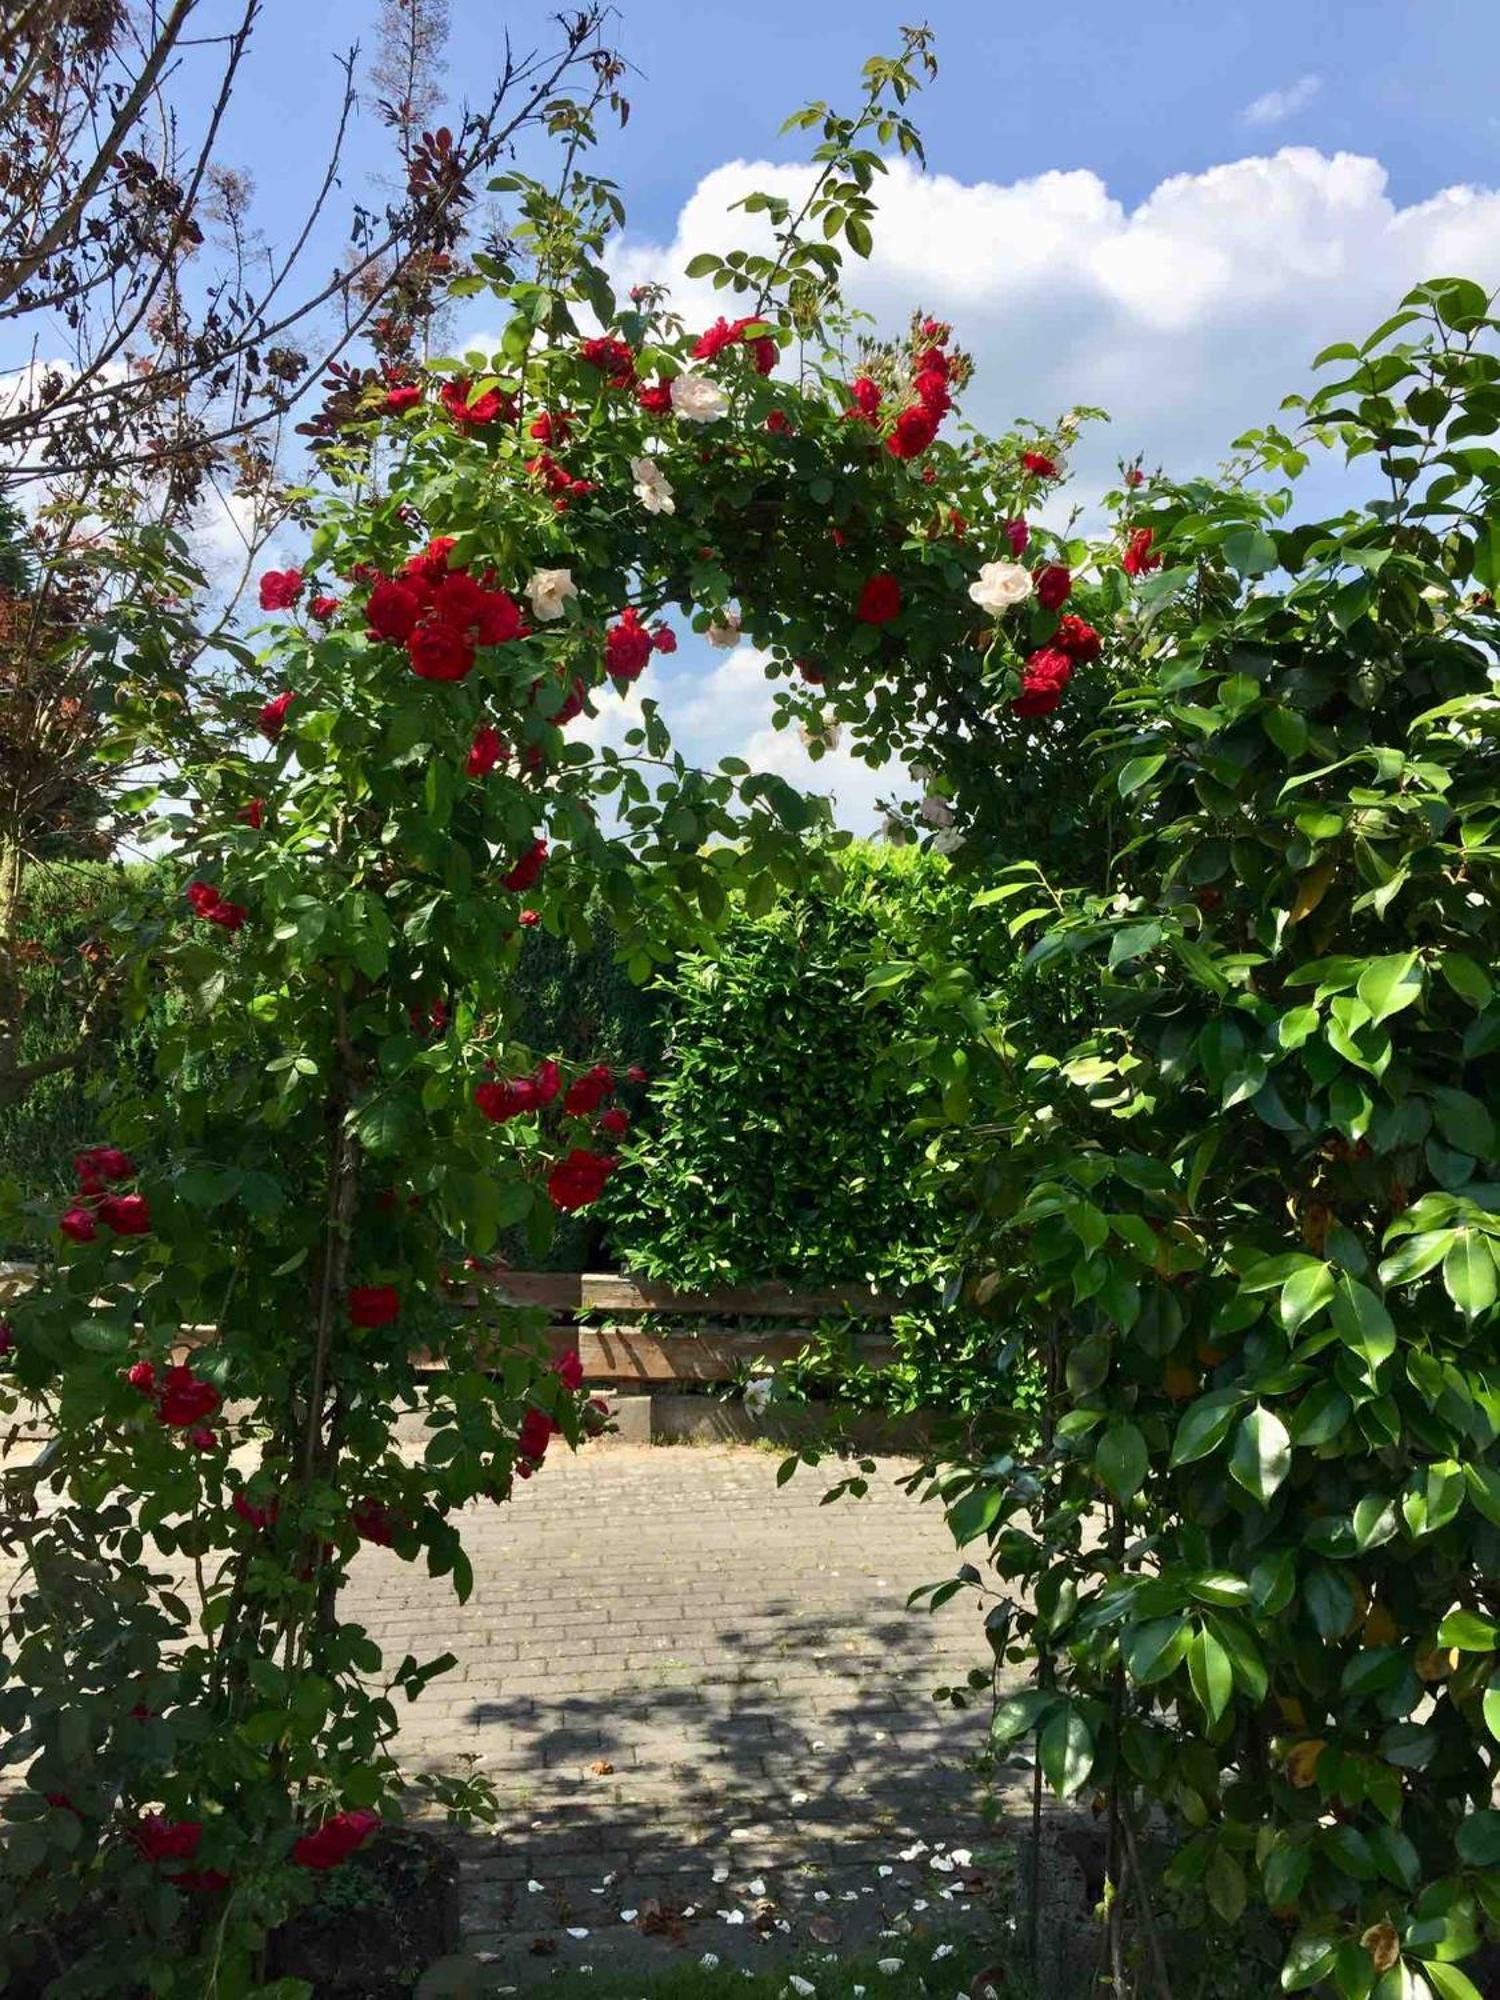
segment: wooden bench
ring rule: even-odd
[[[816,1338],[808,1321],[828,1316],[884,1322],[903,1309],[901,1300],[857,1285],[808,1291],[775,1282],[686,1292],[654,1281],[615,1274],[540,1273],[508,1270],[492,1273],[483,1281],[498,1303],[541,1308],[577,1319],[600,1312],[613,1316],[607,1325],[553,1323],[546,1335],[555,1358],[577,1351],[586,1382],[638,1388],[734,1380],[756,1359],[781,1362],[797,1358]],[[858,1331],[849,1336],[851,1357],[864,1367],[884,1368],[896,1359],[896,1346],[888,1332]],[[648,1315],[695,1322],[680,1330],[648,1329],[630,1322]],[[774,1327],[746,1330],[722,1322],[747,1317],[775,1319]]]

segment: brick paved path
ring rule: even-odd
[[[962,1677],[984,1652],[973,1605],[957,1600],[935,1615],[905,1611],[907,1592],[950,1573],[956,1558],[936,1508],[918,1506],[892,1483],[901,1466],[885,1461],[867,1499],[819,1505],[829,1480],[805,1468],[779,1491],[773,1454],[734,1448],[643,1449],[618,1445],[557,1458],[509,1504],[465,1522],[477,1582],[468,1606],[456,1606],[448,1587],[374,1549],[361,1556],[346,1603],[394,1658],[453,1650],[462,1663],[411,1710],[401,1746],[409,1766],[450,1769],[474,1755],[507,1802],[499,1832],[465,1843],[467,1948],[483,1954],[494,1986],[533,1984],[565,1965],[617,1971],[713,1951],[724,1965],[758,1966],[794,1947],[914,1949],[889,1933],[950,1924],[963,1910],[963,1852],[984,1838],[966,1760],[982,1739],[984,1715],[935,1705],[932,1687]]]

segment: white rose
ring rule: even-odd
[[[896,848],[908,846],[911,838],[909,830],[902,821],[892,815],[882,821],[882,834],[887,843]]]
[[[757,1417],[761,1415],[772,1399],[774,1388],[773,1378],[769,1376],[758,1376],[751,1379],[745,1388],[743,1396],[744,1405],[748,1413]]]
[[[707,627],[706,635],[710,644],[721,649],[732,649],[739,644],[741,636],[741,613],[737,610],[731,610],[724,613],[721,620],[717,619]]]
[[[919,810],[920,816],[927,824],[940,829],[951,827],[954,823],[955,815],[949,803],[940,795],[931,792],[922,800]]]
[[[969,587],[969,597],[981,608],[997,616],[1029,598],[1034,590],[1031,575],[1024,566],[1014,563],[994,562],[983,565],[978,577]]]
[[[642,457],[630,460],[630,468],[634,482],[633,495],[646,511],[653,515],[675,512],[674,490],[655,461],[649,458]]]
[[[961,830],[949,829],[936,834],[931,843],[933,851],[944,856],[953,854],[964,844],[965,836]]]
[[[688,369],[675,377],[671,384],[671,399],[674,412],[680,419],[697,423],[708,423],[723,417],[729,409],[729,397],[720,385],[704,374]]]
[[[566,600],[579,594],[569,569],[538,569],[525,584],[525,594],[529,598],[534,616],[541,621],[557,620],[563,615]]]
[[[833,709],[828,707],[823,712],[817,725],[813,726],[805,722],[800,725],[800,733],[803,746],[809,748],[818,745],[827,753],[837,749],[841,736],[841,726]]]

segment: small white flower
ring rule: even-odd
[[[717,648],[728,650],[738,646],[741,636],[741,613],[735,609],[725,612],[708,626],[706,633],[709,643]]]
[[[804,747],[811,749],[816,744],[826,753],[836,750],[841,738],[841,727],[834,709],[827,707],[821,713],[820,721],[815,725],[804,722],[799,725],[799,733]]]
[[[562,617],[566,600],[579,594],[569,568],[536,570],[525,586],[525,593],[530,601],[534,616],[541,621],[555,620]]]
[[[936,834],[931,844],[933,851],[944,856],[954,853],[964,844],[965,837],[963,831],[956,829],[947,829]]]
[[[994,562],[983,565],[976,580],[969,587],[969,596],[976,605],[998,616],[1029,598],[1033,591],[1032,575],[1024,566],[1014,563]]]
[[[649,514],[675,513],[674,491],[656,461],[648,457],[641,457],[630,460],[630,468],[634,482],[634,497]]]
[[[708,376],[698,371],[686,370],[675,377],[671,384],[671,399],[674,412],[680,419],[696,423],[708,423],[723,417],[729,409],[729,399],[725,390]]]
[[[919,810],[919,815],[925,823],[940,829],[951,827],[955,822],[955,815],[948,801],[938,793],[930,793],[923,798]]]

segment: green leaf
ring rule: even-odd
[[[130,1342],[130,1328],[124,1324],[112,1324],[101,1319],[86,1319],[71,1326],[71,1337],[75,1345],[91,1353],[103,1355],[120,1355],[128,1349]]]
[[[1193,1627],[1181,1615],[1150,1620],[1132,1628],[1122,1635],[1121,1648],[1129,1676],[1141,1685],[1151,1685],[1168,1677],[1182,1663],[1192,1639]]]
[[[1302,1992],[1315,1985],[1331,1972],[1337,1955],[1337,1940],[1322,1933],[1305,1933],[1293,1940],[1281,1969],[1280,1984],[1285,1992]]]
[[[1450,1297],[1469,1323],[1494,1304],[1497,1293],[1496,1267],[1489,1240],[1477,1231],[1464,1228],[1458,1235],[1443,1261],[1442,1273],[1444,1286]]]
[[[1492,1652],[1500,1645],[1500,1626],[1490,1619],[1472,1611],[1460,1609],[1449,1614],[1438,1627],[1437,1640],[1439,1645],[1463,1651]]]
[[[1174,1467],[1196,1461],[1216,1449],[1226,1436],[1237,1412],[1245,1401],[1244,1393],[1235,1389],[1209,1392],[1190,1405],[1179,1422],[1173,1444],[1170,1463]]]
[[[1005,1500],[1005,1488],[998,1483],[978,1486],[961,1496],[947,1511],[947,1521],[957,1546],[963,1547],[988,1531],[998,1518]]]
[[[1087,1779],[1095,1761],[1095,1747],[1090,1727],[1070,1701],[1048,1721],[1039,1739],[1038,1754],[1043,1774],[1055,1794],[1066,1798],[1077,1792]]]
[[[1154,753],[1129,759],[1121,768],[1117,778],[1117,787],[1121,797],[1128,797],[1147,783],[1166,763],[1166,753]]]
[[[1372,1372],[1394,1351],[1396,1340],[1394,1322],[1380,1297],[1366,1286],[1344,1274],[1339,1275],[1330,1317],[1343,1342],[1362,1357]]]
[[[1095,1473],[1107,1489],[1122,1503],[1129,1501],[1143,1486],[1149,1466],[1149,1454],[1143,1434],[1132,1422],[1118,1422],[1110,1425],[1097,1447],[1094,1464]]]
[[[1056,1706],[1061,1698],[1054,1691],[1032,1688],[1008,1698],[997,1705],[991,1722],[990,1741],[992,1749],[1002,1750],[1035,1728],[1040,1720]]]
[[[1438,1960],[1423,1960],[1422,1973],[1439,2000],[1484,2000],[1484,1996],[1468,1977],[1457,1966]]]
[[[1222,546],[1225,562],[1241,576],[1251,577],[1263,575],[1277,568],[1279,559],[1275,543],[1263,530],[1252,526],[1241,526],[1231,530],[1223,536]]]
[[[1413,1281],[1429,1272],[1441,1262],[1458,1234],[1455,1230],[1445,1229],[1414,1234],[1403,1241],[1380,1265],[1378,1275],[1385,1286]]]
[[[1414,951],[1372,960],[1359,979],[1356,991],[1359,999],[1368,1008],[1372,1021],[1378,1023],[1419,1000],[1424,986],[1424,976]]]
[[[1462,1859],[1471,1866],[1487,1868],[1500,1865],[1500,1811],[1486,1809],[1469,1814],[1460,1825],[1455,1836],[1455,1844]]]
[[[1293,1332],[1323,1307],[1334,1295],[1335,1283],[1332,1271],[1327,1264],[1313,1263],[1299,1268],[1288,1278],[1280,1293],[1279,1310],[1283,1325],[1289,1333]]]
[[[1434,1117],[1444,1138],[1456,1149],[1482,1159],[1492,1157],[1495,1141],[1493,1120],[1483,1103],[1468,1093],[1454,1088],[1437,1088],[1432,1093]]]
[[[1245,1909],[1247,1894],[1245,1875],[1240,1863],[1226,1847],[1220,1845],[1214,1849],[1204,1873],[1204,1888],[1211,1906],[1225,1923],[1232,1926],[1237,1924]]]
[[[698,279],[711,275],[719,268],[722,260],[717,254],[702,252],[690,259],[685,268],[685,275],[691,279]]]
[[[1500,1742],[1500,1687],[1492,1683],[1485,1691],[1482,1705],[1485,1724],[1492,1738]]]
[[[1488,975],[1477,962],[1464,954],[1450,950],[1442,953],[1438,962],[1444,977],[1455,992],[1477,1010],[1481,1010],[1490,1003],[1494,992],[1493,984]]]
[[[1240,1425],[1229,1463],[1230,1474],[1242,1488],[1262,1505],[1267,1505],[1290,1471],[1291,1441],[1285,1426],[1273,1412],[1258,1404],[1245,1417]]]
[[[1233,1668],[1228,1652],[1211,1631],[1204,1627],[1192,1638],[1187,1655],[1188,1671],[1193,1690],[1211,1725],[1216,1724],[1226,1709],[1233,1690]]]

